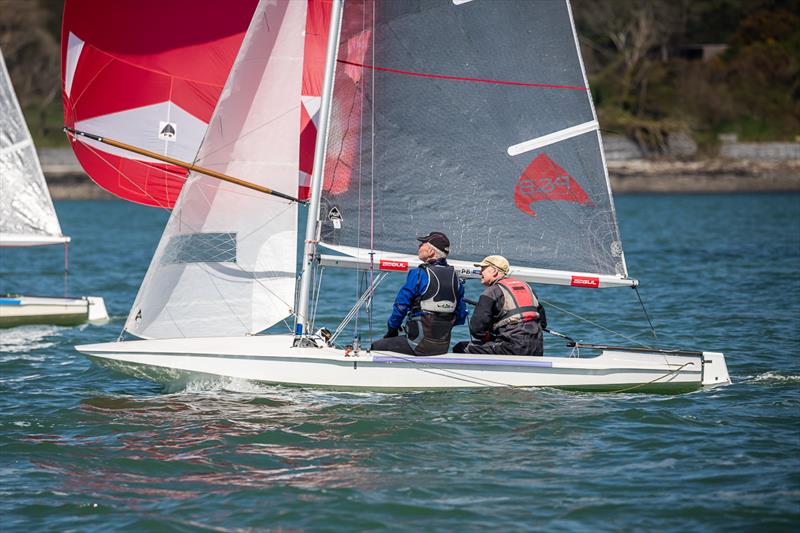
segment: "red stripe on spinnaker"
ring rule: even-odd
[[[340,59],[337,62],[361,68],[373,70],[426,78],[451,80],[493,84],[543,88],[560,89],[583,91],[588,91],[587,87],[572,86],[549,84],[519,82],[513,81],[475,78],[433,74],[408,71],[358,63]]]
[[[229,3],[191,0],[109,2],[105,0],[66,0],[64,9],[61,50],[64,125],[82,130],[101,125],[112,130],[110,136],[133,145],[151,148],[165,155],[173,155],[177,145],[159,137],[160,121],[176,123],[182,154],[196,154],[204,130],[211,118],[256,8],[257,0],[239,0]],[[78,160],[86,172],[100,187],[126,200],[150,206],[172,208],[186,179],[186,171],[176,167],[149,162],[91,147],[82,142],[71,142]],[[153,109],[161,105],[163,120]],[[70,51],[71,37],[76,46]]]

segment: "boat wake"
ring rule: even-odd
[[[6,330],[0,330],[0,346],[2,346],[2,356],[0,356],[0,361],[4,361],[9,358],[18,359],[20,353],[26,353],[38,350],[53,347],[59,343],[49,340],[55,336],[62,330],[67,328],[49,325],[33,325],[29,326],[21,326]]]
[[[768,384],[793,384],[800,383],[800,375],[792,375],[794,374],[785,375],[775,372],[765,372],[748,379],[748,381],[765,383]]]
[[[183,380],[179,380],[171,383],[164,388],[164,392],[175,395],[189,394],[193,395],[207,393],[229,393],[265,399],[271,399],[304,405],[332,403],[336,404],[349,403],[355,404],[383,400],[392,393],[379,392],[337,391],[309,389],[268,384],[242,379],[217,376],[203,375]]]

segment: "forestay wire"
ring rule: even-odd
[[[649,345],[641,342],[632,337],[623,334],[606,327],[596,322],[569,311],[565,308],[561,307],[550,301],[540,298],[539,297],[540,302],[559,310],[567,314],[576,318],[581,321],[586,322],[620,337],[646,348],[653,348]]]
[[[657,339],[657,335],[648,313],[646,309],[643,301],[638,290],[638,286],[632,286],[635,291],[642,309],[650,327],[653,337]]]
[[[379,272],[373,279],[371,283],[358,299],[348,313],[344,318],[332,336],[329,342],[334,343],[338,336],[342,333],[349,323],[357,314],[364,303],[371,299],[377,287],[389,273],[383,272]]]

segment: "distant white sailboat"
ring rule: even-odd
[[[11,83],[4,59],[0,53],[0,131],[0,235],[0,247],[28,247],[70,243],[70,237],[63,236],[29,131]],[[14,294],[0,295],[0,328],[28,324],[48,324],[73,325],[88,321],[102,321],[108,319],[103,299],[99,297],[70,298],[53,296],[25,296]]]
[[[298,202],[262,195],[193,171],[180,195],[127,320],[124,331],[140,339],[75,347],[94,361],[125,373],[163,383],[210,375],[292,385],[343,389],[406,390],[517,386],[540,386],[609,391],[636,390],[682,391],[730,382],[722,353],[579,345],[559,356],[534,357],[455,354],[418,358],[338,344],[326,334],[313,333],[312,279],[321,268],[355,268],[369,274],[369,286],[353,305],[353,315],[387,273],[408,271],[418,260],[401,252],[415,236],[436,229],[450,234],[453,255],[466,260],[451,262],[465,279],[479,276],[472,262],[498,252],[512,260],[512,276],[526,281],[588,288],[633,287],[638,282],[628,277],[596,120],[568,2],[551,0],[376,2],[333,0],[317,144],[299,282],[297,266]],[[303,39],[308,2],[272,1],[259,3],[195,163],[290,195],[297,191]],[[260,333],[283,320],[290,331],[280,336]]]

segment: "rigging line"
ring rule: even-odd
[[[687,362],[682,365],[677,369],[654,379],[649,382],[635,385],[627,388],[611,391],[609,392],[615,393],[626,392],[638,389],[657,382],[668,377],[675,375],[688,365],[693,365],[693,362]]]
[[[111,63],[115,60],[112,58],[107,61],[103,66],[96,69],[93,77],[88,81],[83,89],[80,93],[76,95],[74,99],[68,98],[69,105],[70,111],[75,112],[75,107],[82,97],[89,89],[93,84],[98,77],[108,68]]]
[[[247,272],[238,262],[234,262],[233,265],[243,273],[250,275],[250,279],[259,285],[263,289],[290,309],[295,310],[294,305],[287,302],[280,296],[261,282],[259,278],[255,276],[254,272]],[[240,238],[240,242],[251,237],[262,228],[283,214],[294,205],[291,203],[282,210],[259,226],[254,229],[249,233],[244,235]],[[198,193],[206,202],[209,207],[211,206],[211,201],[206,194],[206,190],[202,187],[203,183],[196,180]],[[181,218],[179,223],[187,225],[189,229],[196,233],[201,232],[192,225],[188,224]],[[221,244],[214,247],[218,250],[222,250],[223,245]],[[229,192],[218,188],[216,192],[221,193]]]
[[[363,177],[363,137],[364,111],[365,93],[362,83],[355,86],[353,102],[350,112],[354,109],[356,98],[360,98],[360,104],[358,109],[359,117],[359,129],[358,133],[359,153],[358,157],[359,161],[359,177]],[[362,193],[363,189],[361,179],[359,179],[358,190],[358,210],[356,248],[361,249],[361,231],[363,198]],[[356,277],[356,296],[358,301],[358,293],[363,285],[365,293],[368,288],[373,286],[373,281],[371,275],[367,281],[365,273],[359,276],[357,272]],[[360,312],[360,305],[356,313],[353,328],[353,335],[354,339],[358,336]],[[365,8],[362,12],[361,34],[365,32],[367,12]],[[368,317],[368,326],[372,323]],[[372,245],[370,240],[370,251],[372,251]],[[371,151],[370,158],[374,157]],[[348,119],[348,132],[350,122]],[[369,208],[372,209],[371,203]],[[370,90],[374,90],[373,86]],[[374,55],[374,48],[372,52]]]
[[[389,273],[383,272],[376,277],[375,283],[362,294],[354,304],[353,306],[337,328],[330,340],[330,342],[334,342],[337,337],[341,334],[369,296],[385,278]]]
[[[107,159],[101,154],[106,153],[99,150],[88,143],[86,143],[74,137],[74,135],[68,134],[73,137],[73,142],[79,142],[93,153],[110,168],[125,178],[130,184],[138,189],[142,195],[150,199],[156,203],[158,208],[164,209],[168,211],[172,211],[170,207],[164,205],[138,184],[126,174],[117,168]],[[131,161],[138,161],[143,165],[147,164],[145,162],[131,159]],[[134,200],[128,200],[141,205],[144,205]],[[182,177],[177,174],[171,173],[173,175],[177,177]],[[187,181],[187,177],[183,177],[184,183]],[[170,172],[165,170],[164,172],[169,174]]]
[[[284,209],[276,213],[270,218],[265,221],[260,225],[251,230],[250,232],[241,236],[241,240],[247,239],[253,236],[257,232],[272,222],[280,216],[284,214],[290,209],[292,208],[294,204],[290,202]]]
[[[646,348],[652,348],[652,346],[646,344],[638,341],[633,338],[608,328],[589,319],[580,316],[554,304],[553,302],[539,298],[540,301],[574,317],[582,321],[589,323],[609,332],[619,336]]]
[[[649,325],[652,332],[653,337],[657,339],[657,335],[648,313],[646,309],[643,301],[641,297],[637,286],[632,286],[635,291]]]
[[[316,320],[318,305],[321,292],[321,288],[325,267],[320,267],[314,270],[314,276],[317,277],[317,270],[319,271],[318,278],[318,282],[316,286],[316,290],[314,298],[314,303],[311,315],[311,324],[310,331],[313,332],[315,328],[315,324]]]
[[[368,353],[375,353],[379,355],[384,355],[397,358],[412,363],[419,363],[427,365],[438,372],[428,369],[415,366],[414,369],[423,372],[429,373],[443,377],[471,383],[483,386],[487,386],[487,384],[496,385],[512,389],[519,388],[515,386],[505,383],[478,377],[467,376],[464,374],[451,370],[435,366],[427,361],[422,357],[411,356],[407,357],[395,352],[389,352],[371,351]]]
[[[416,72],[364,64],[337,58],[337,62],[357,67],[392,73],[425,78],[482,83],[541,88],[560,89],[580,91],[588,91],[586,87],[563,85],[536,83],[518,82],[514,81],[465,77]]]
[[[341,115],[348,117],[346,121],[347,125],[342,135],[342,139],[346,139],[351,129],[351,120],[355,107],[357,99],[361,93],[358,85],[354,83],[353,98],[351,99],[350,108],[347,112]],[[341,141],[333,166],[330,177],[331,179],[329,186],[329,190],[333,190],[336,180],[337,171],[341,162],[341,156],[346,147],[346,143]],[[350,167],[351,177],[352,179],[352,167]]]
[[[252,129],[246,132],[243,132],[234,139],[227,143],[222,144],[215,150],[203,154],[203,158],[213,155],[224,149],[229,147],[261,129],[268,126],[274,122],[282,118],[300,108],[300,103],[296,106],[291,108],[256,126]],[[203,146],[202,142],[196,156],[195,163],[203,161],[199,156],[199,153]],[[212,127],[211,123],[208,124],[208,130]],[[205,140],[205,134],[203,140]]]
[[[263,283],[253,272],[246,271],[237,261],[231,264],[243,273],[249,275],[249,278],[256,283],[273,297],[293,311],[294,309],[294,305],[287,302],[279,295],[277,294]],[[181,217],[180,222],[181,226],[185,224],[188,228],[196,233],[200,232],[190,224],[187,224]],[[214,248],[221,251],[223,245],[218,245],[212,248]],[[211,273],[203,267],[203,269],[210,278]],[[243,238],[245,238],[252,236],[254,232],[250,233]],[[205,197],[204,192],[202,189],[198,192]],[[270,221],[283,213],[282,212],[275,215]],[[225,305],[229,305],[227,301]],[[197,263],[202,265],[203,263]]]
[[[360,296],[354,304],[353,306],[337,328],[334,334],[331,338],[331,343],[343,332],[347,325],[352,319],[355,315],[362,304],[366,297],[366,290],[365,293]]]

